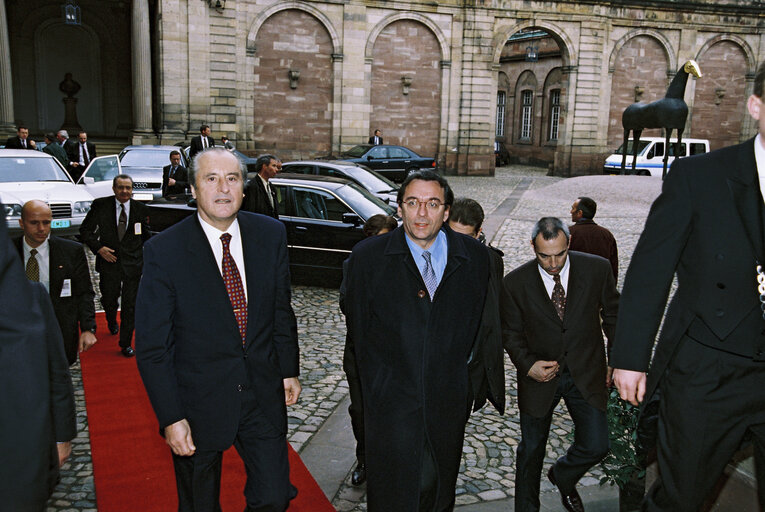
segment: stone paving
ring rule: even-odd
[[[659,190],[660,180],[641,177],[586,177],[563,180],[546,176],[544,168],[515,166],[499,169],[496,177],[448,177],[456,196],[472,197],[480,202],[488,214],[495,210],[524,178],[532,179],[530,185],[517,206],[504,221],[495,236],[491,237],[492,244],[505,252],[504,262],[506,272],[533,257],[528,241],[533,223],[541,216],[556,215],[566,220],[572,202],[580,195],[592,196],[600,205],[596,221],[612,230],[618,241],[620,252],[620,283],[649,207]],[[299,403],[289,409],[289,441],[299,453],[348,393],[342,367],[342,352],[345,335],[345,321],[339,310],[337,289],[295,286],[293,290],[293,305],[297,316],[301,350],[301,380],[303,390]],[[458,505],[503,499],[513,495],[515,451],[520,435],[516,396],[515,369],[507,358],[506,363],[508,402],[504,418],[489,406],[472,415],[468,422],[456,500]],[[48,512],[96,511],[96,507],[85,406],[78,363],[72,370],[77,397],[78,431],[72,457],[62,470],[62,480],[49,503]],[[572,430],[572,423],[562,404],[556,410],[550,435],[545,463],[550,464],[565,451],[569,444],[567,437]],[[350,486],[347,477],[332,501],[338,511],[366,511],[364,486],[357,488]],[[582,486],[598,485],[599,470],[595,469],[580,482]],[[553,487],[543,478],[542,492]]]

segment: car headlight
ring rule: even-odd
[[[20,204],[5,204],[4,206],[6,218],[21,218],[22,205]]]
[[[78,213],[87,214],[90,209],[92,201],[76,201],[73,206],[73,212]]]

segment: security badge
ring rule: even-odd
[[[761,305],[761,309],[763,313],[763,319],[765,319],[765,274],[763,271],[762,265],[758,264],[756,268],[757,274],[758,288],[759,298]]]

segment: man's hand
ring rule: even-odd
[[[612,386],[613,382],[613,373],[614,369],[612,367],[608,366],[607,365],[606,384],[606,388],[610,388]]]
[[[302,389],[302,388],[296,376],[291,378],[286,378],[283,380],[285,393],[285,399],[286,405],[292,405],[296,403],[298,399]]]
[[[613,381],[619,392],[622,399],[627,401],[636,406],[643,401],[646,390],[646,374],[642,372],[620,369],[614,369],[613,374]]]
[[[32,149],[36,149],[36,142],[34,140],[30,139],[29,138],[27,142]]]
[[[80,354],[81,353],[86,351],[90,348],[96,343],[97,339],[94,333],[88,330],[81,332],[78,345]]]
[[[555,361],[547,361],[539,360],[534,363],[527,375],[538,382],[547,382],[555,378],[559,370],[559,364]]]
[[[104,260],[110,263],[113,263],[117,261],[117,257],[114,255],[115,251],[109,247],[103,246],[97,252]]]
[[[184,419],[165,427],[164,431],[166,442],[171,448],[173,453],[180,456],[190,456],[194,454],[196,449],[192,438],[190,426],[187,420]]]
[[[71,454],[72,450],[71,441],[65,442],[57,442],[56,444],[58,453],[59,467],[63,466],[63,465]]]
[[[168,185],[171,186],[175,185],[176,184],[176,180],[173,178],[168,178]]]

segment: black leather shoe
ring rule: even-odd
[[[547,474],[549,479],[558,489],[561,495],[561,503],[566,510],[570,512],[584,512],[584,507],[581,498],[575,488],[572,493],[567,495],[563,493],[558,486],[554,476],[553,467],[551,466]]]
[[[128,346],[129,347],[123,347],[121,350],[122,355],[129,358],[129,357],[133,357],[135,355],[135,351],[132,347]]]
[[[357,486],[363,484],[366,480],[366,473],[365,464],[359,462],[356,467],[353,471],[351,481],[352,485]]]
[[[111,335],[115,335],[119,333],[119,325],[115,322],[113,323],[109,323],[108,325],[108,329]]]

